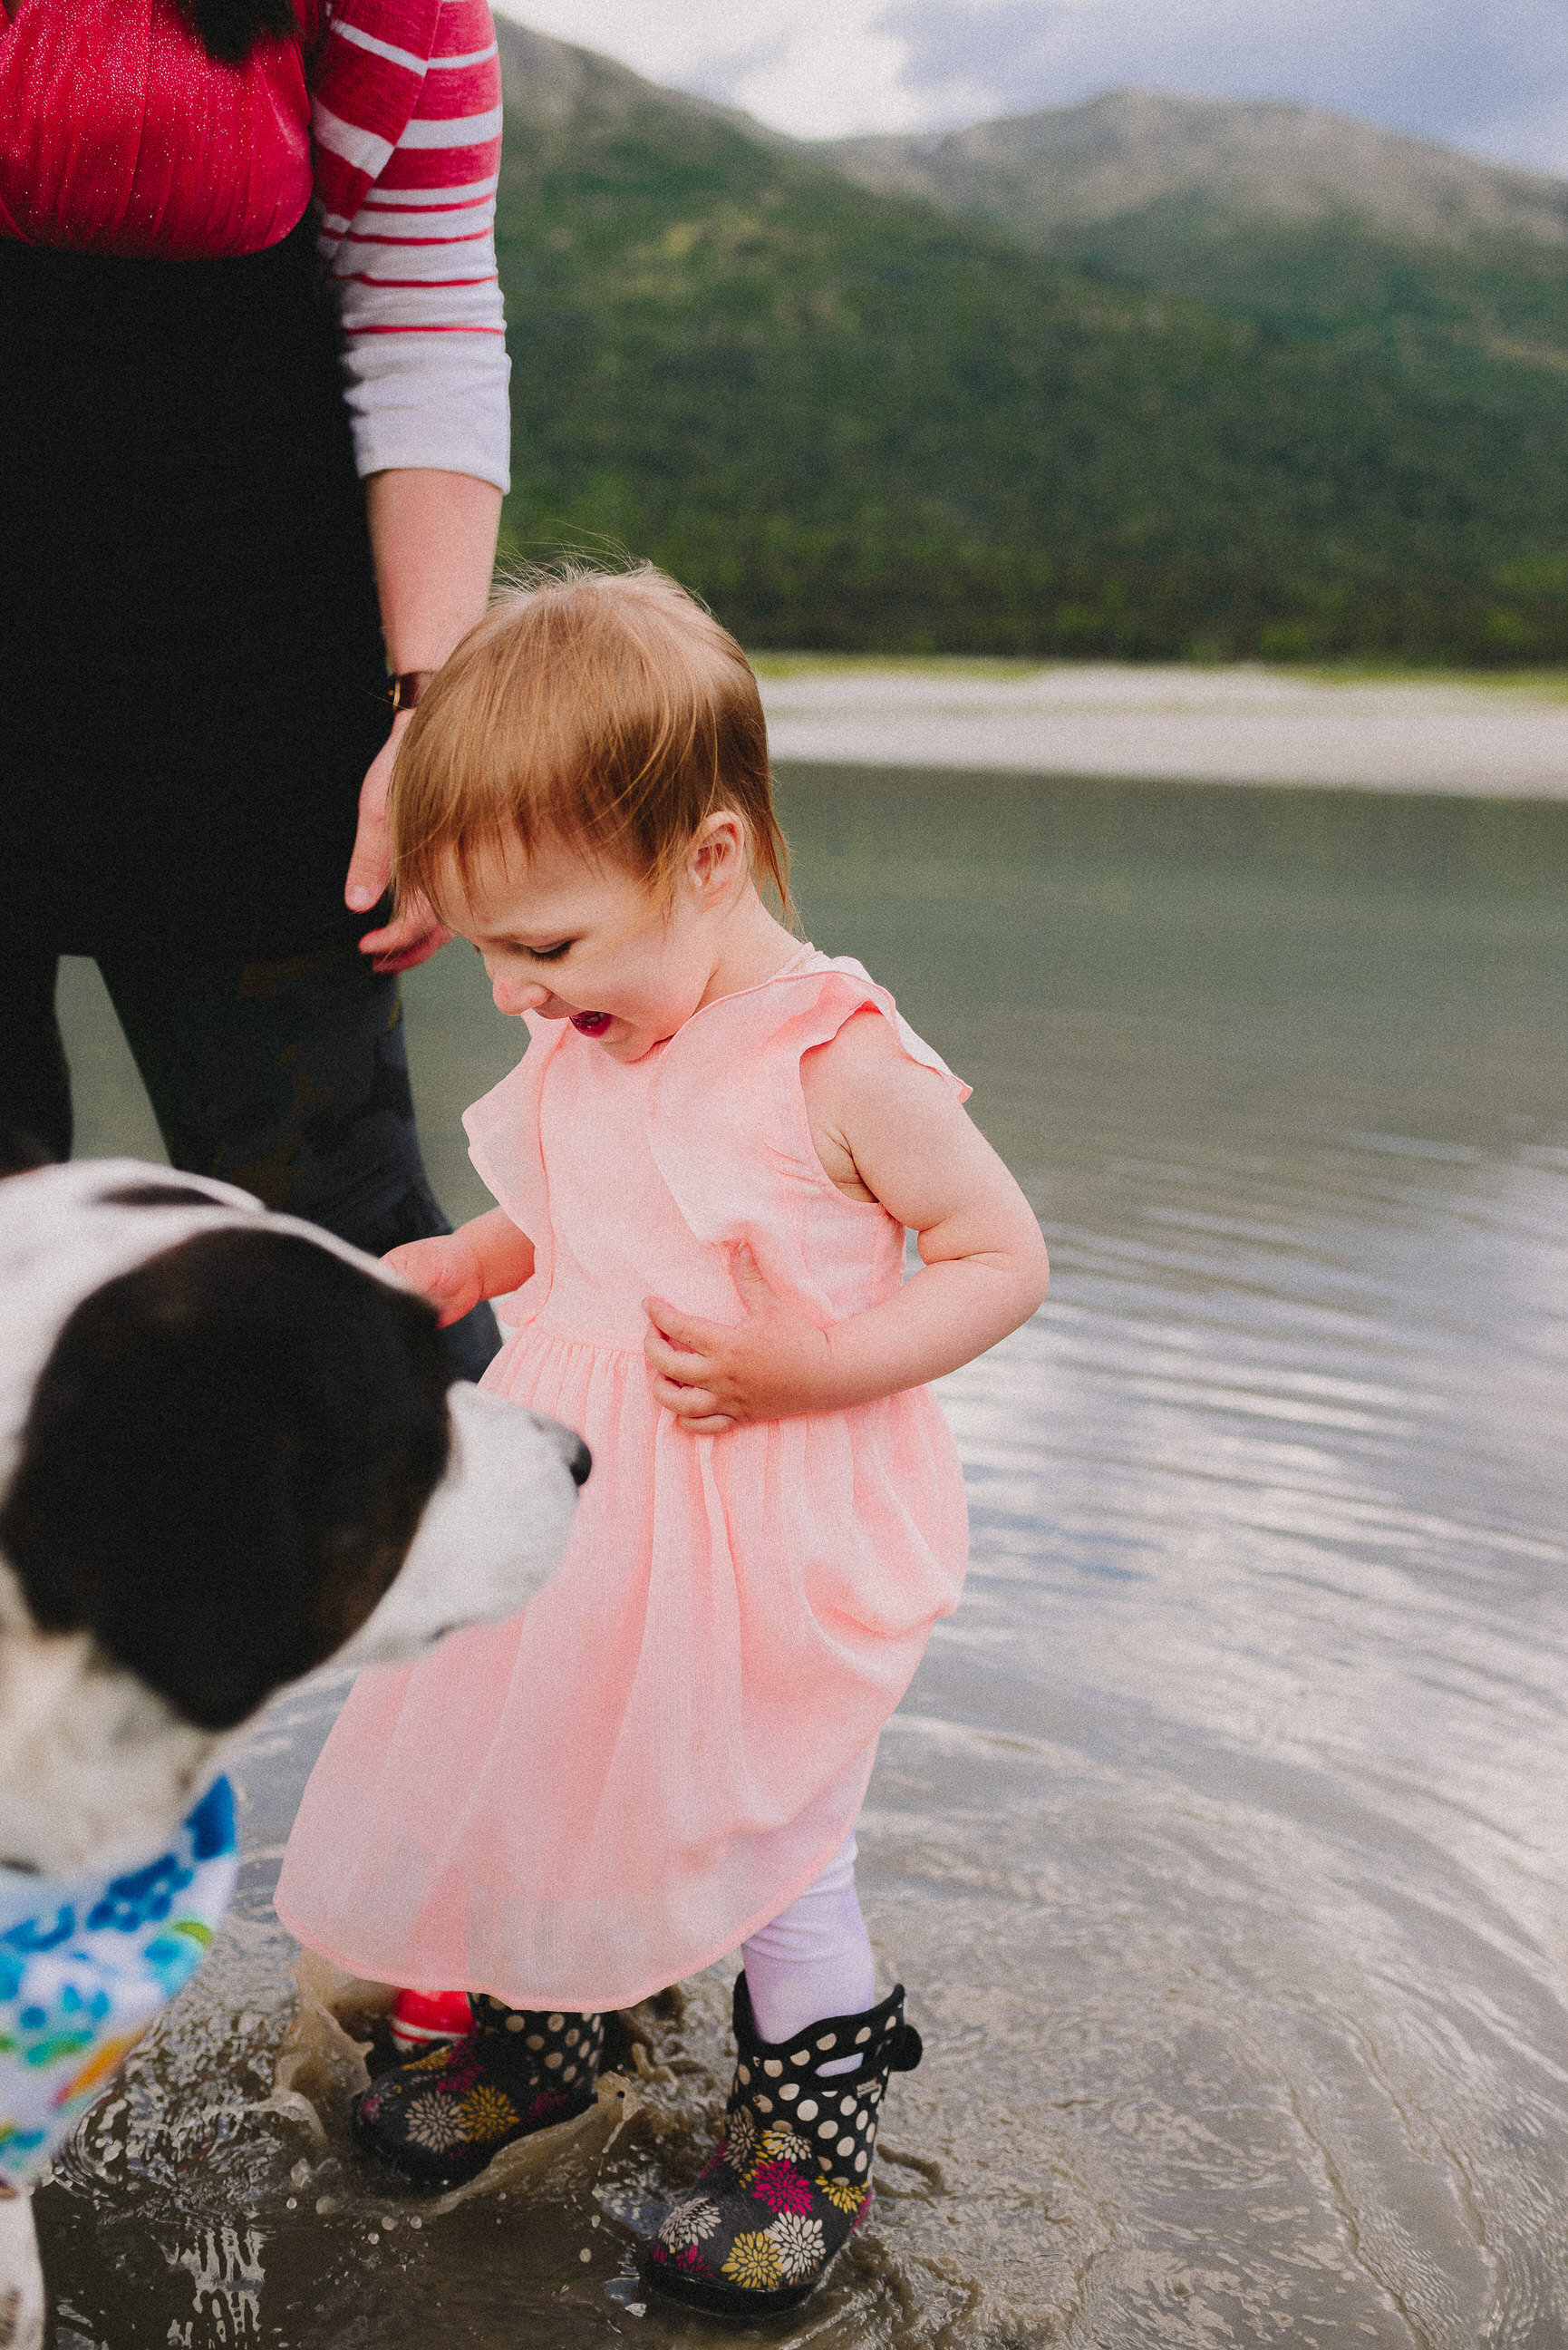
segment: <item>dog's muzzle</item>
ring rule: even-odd
[[[559,1444],[563,1460],[576,1486],[579,1488],[587,1482],[592,1469],[592,1454],[585,1441],[574,1431],[558,1422],[532,1414],[536,1427]]]
[[[592,1468],[589,1449],[574,1430],[490,1391],[458,1382],[447,1391],[453,1442],[449,1468],[428,1504],[402,1569],[367,1622],[332,1660],[338,1665],[410,1661],[424,1654],[453,1627],[505,1620],[529,1603],[553,1571],[570,1531],[578,1492]]]

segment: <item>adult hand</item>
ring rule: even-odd
[[[359,798],[358,828],[345,889],[345,901],[354,911],[367,911],[376,905],[385,892],[389,876],[389,855],[386,813],[387,800],[398,745],[411,718],[411,711],[395,713],[389,738],[366,774]],[[371,957],[378,973],[396,973],[413,968],[436,954],[451,937],[421,896],[409,899],[391,921],[365,934],[359,941],[359,951]]]
[[[719,1325],[685,1315],[659,1298],[643,1300],[651,1325],[644,1345],[654,1395],[689,1433],[716,1434],[747,1422],[834,1408],[833,1366],[829,1336],[771,1289],[747,1245],[736,1251],[732,1269],[746,1314],[739,1325]]]

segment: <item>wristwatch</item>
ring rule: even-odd
[[[414,709],[435,671],[429,670],[419,670],[397,674],[389,681],[388,695],[394,715],[400,711]]]

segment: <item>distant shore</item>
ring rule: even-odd
[[[1429,673],[1197,667],[758,654],[774,757],[783,762],[927,767],[1538,798],[1568,798],[1568,677],[1561,672]]]

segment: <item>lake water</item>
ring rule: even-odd
[[[1054,1249],[1053,1298],[1035,1323],[945,1386],[973,1510],[970,1589],[885,1737],[862,1835],[865,1907],[887,1968],[906,1981],[928,2059],[890,2092],[875,2222],[798,2316],[747,2336],[643,2308],[634,2258],[664,2195],[693,2174],[726,2088],[725,1970],[697,1981],[653,2035],[675,2078],[608,2152],[436,2220],[258,2105],[288,2012],[287,1946],[267,1903],[291,1805],[340,1691],[313,1690],[275,1708],[244,1767],[249,1860],[223,1944],[37,2198],[63,2347],[268,2343],[301,2350],[750,2341],[943,2350],[1294,2345],[1334,2350],[1560,2350],[1568,2340],[1568,807],[819,769],[789,773],[783,795],[811,936],[864,959],[975,1089],[972,1107],[1037,1204]],[[437,1183],[459,1214],[481,1200],[455,1141],[457,1111],[506,1066],[516,1040],[461,948],[410,984],[410,1031]],[[82,1147],[146,1142],[99,998],[74,969],[67,1010],[89,1086]]]

